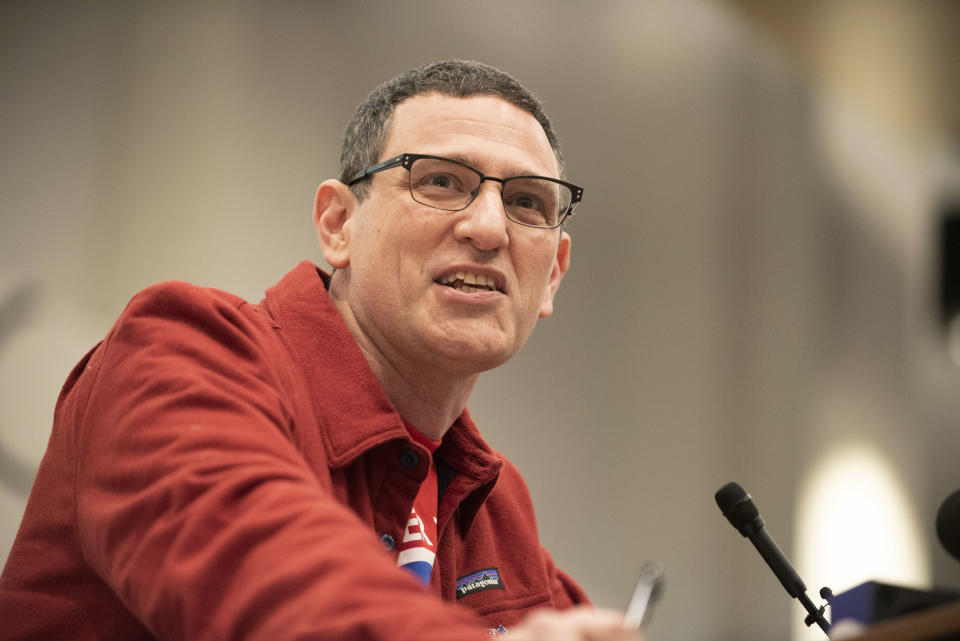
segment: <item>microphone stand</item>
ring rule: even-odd
[[[805,625],[809,627],[816,622],[822,630],[829,635],[830,624],[823,615],[827,604],[822,605],[819,609],[815,606],[805,592],[801,592],[797,597],[800,602],[808,613],[804,620]],[[833,596],[832,590],[828,587],[823,587],[818,594],[829,603]]]

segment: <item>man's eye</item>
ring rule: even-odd
[[[517,194],[509,198],[508,206],[516,208],[532,210],[541,212],[545,210],[543,200],[532,195],[528,194]]]
[[[458,189],[458,182],[454,176],[447,174],[432,174],[427,176],[420,182],[423,187],[442,189]]]
[[[540,209],[539,202],[538,200],[528,195],[520,196],[514,198],[512,204],[515,206],[527,209]]]

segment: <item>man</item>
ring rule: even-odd
[[[561,226],[583,192],[564,180],[556,138],[536,99],[509,76],[482,64],[453,61],[417,68],[381,86],[359,109],[344,141],[341,180],[327,180],[318,189],[313,219],[324,256],[336,272],[329,277],[304,261],[268,292],[262,304],[252,305],[224,292],[178,283],[164,283],[136,295],[109,334],[72,372],[58,401],[53,434],[0,585],[0,639],[324,639],[477,640],[506,632],[515,639],[632,639],[615,614],[574,607],[587,599],[540,546],[528,493],[517,471],[483,442],[465,407],[479,373],[509,360],[529,337],[538,317],[547,316],[570,259],[570,238]]]

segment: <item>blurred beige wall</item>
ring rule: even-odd
[[[321,261],[309,219],[318,182],[336,174],[340,135],[355,106],[376,84],[413,65],[453,56],[479,59],[514,73],[543,99],[564,145],[570,178],[587,189],[572,225],[573,267],[559,294],[557,310],[514,361],[481,379],[470,407],[489,440],[524,471],[537,505],[542,537],[559,563],[602,605],[624,607],[640,562],[653,557],[666,563],[668,585],[650,636],[666,639],[785,639],[802,613],[715,508],[712,495],[725,481],[738,480],[753,494],[781,548],[792,551],[797,497],[810,466],[842,439],[866,439],[888,454],[916,509],[935,581],[959,586],[960,570],[934,542],[932,514],[948,491],[960,487],[957,370],[944,356],[930,301],[937,199],[957,162],[939,130],[919,136],[817,79],[817,71],[771,30],[736,6],[706,2],[376,2],[283,3],[4,2],[0,12],[0,555],[8,550],[47,438],[57,391],[72,365],[102,336],[134,292],[158,280],[181,279],[227,289],[254,300],[302,257]],[[831,577],[807,576],[812,593]]]

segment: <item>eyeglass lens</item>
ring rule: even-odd
[[[461,210],[468,206],[478,192],[481,182],[481,176],[469,167],[447,160],[428,158],[417,158],[409,168],[411,194],[416,201],[428,206],[451,211]],[[527,225],[549,227],[557,225],[559,218],[568,210],[573,193],[564,185],[547,180],[532,178],[509,178],[503,186],[502,198],[507,216],[514,221]]]

